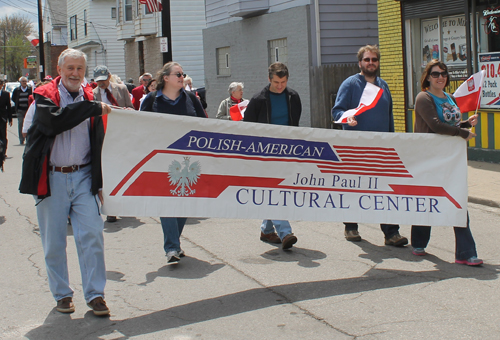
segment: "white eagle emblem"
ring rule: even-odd
[[[176,160],[175,160],[169,165],[168,172],[171,185],[176,185],[176,188],[170,191],[173,195],[182,196],[188,196],[194,194],[195,190],[190,187],[195,184],[196,184],[201,172],[201,164],[197,161],[191,164],[190,163],[190,157],[184,157],[183,165]]]

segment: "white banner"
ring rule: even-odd
[[[462,138],[442,136],[434,134],[408,134],[348,131],[278,126],[273,125],[199,118],[125,110],[113,110],[109,116],[106,136],[103,148],[104,203],[103,214],[122,216],[161,216],[272,219],[406,224],[441,226],[466,226],[467,182],[466,144]]]

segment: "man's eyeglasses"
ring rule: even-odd
[[[435,72],[431,72],[430,75],[433,78],[437,78],[441,75],[443,78],[447,78],[448,76],[448,72],[445,71],[441,72],[433,71]]]
[[[179,72],[178,73],[174,73],[176,74],[172,73],[168,75],[174,75],[178,77],[176,78],[180,78],[182,77],[186,78],[187,75]]]
[[[379,59],[377,58],[365,58],[361,59],[365,62],[367,62],[367,63],[371,61],[372,62],[374,63],[379,61]]]

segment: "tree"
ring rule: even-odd
[[[22,75],[24,66],[24,58],[30,55],[37,55],[37,51],[25,37],[31,34],[35,34],[32,29],[32,22],[25,16],[14,14],[0,19],[0,46],[3,46],[0,50],[0,73],[3,74],[5,69],[9,81],[16,81]]]

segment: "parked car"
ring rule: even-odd
[[[7,82],[5,85],[5,91],[9,92],[10,94],[11,100],[11,104],[12,116],[15,117],[16,117],[15,109],[15,105],[13,101],[12,100],[12,94],[15,88],[19,87],[21,83],[17,82]]]

